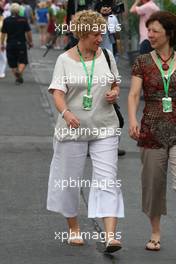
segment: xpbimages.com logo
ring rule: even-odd
[[[54,182],[54,186],[56,189],[60,189],[63,190],[69,188],[96,188],[103,190],[107,190],[114,187],[115,186],[116,188],[120,188],[122,184],[121,180],[119,179],[114,180],[112,179],[105,180],[105,179],[100,180],[92,179],[93,180],[85,179],[79,179],[75,180],[70,177],[69,178],[68,180],[60,180],[62,179],[56,180],[55,178]]]
[[[58,83],[63,85],[76,84],[86,84],[87,82],[87,77],[83,75],[75,75],[70,72],[66,77],[66,75],[60,76],[56,76],[53,78],[53,82],[57,84]],[[119,76],[121,75],[115,76],[111,73],[106,73],[106,75],[99,76],[97,75],[92,76],[92,82],[94,85],[98,84],[102,86],[105,86],[109,84],[113,84],[115,81],[117,85],[121,83],[121,78],[123,77]],[[89,79],[88,79],[89,81],[91,80]]]
[[[101,31],[102,34],[106,34],[108,32],[120,32],[121,30],[121,24],[117,23],[116,25],[110,23],[108,24],[103,24],[99,25],[95,24],[92,25],[88,24],[83,24],[77,25],[71,22],[67,25],[68,24],[61,24],[63,25],[57,24],[59,25],[55,24],[55,32],[57,32],[63,34],[69,31],[74,32],[97,32]]]
[[[110,127],[110,128],[103,127],[99,128],[91,128],[91,129],[87,127],[88,128],[83,127],[75,128],[69,127],[66,127],[62,128],[55,128],[55,130],[54,134],[57,139],[58,137],[58,141],[61,138],[63,138],[69,135],[70,136],[74,139],[74,137],[83,136],[96,136],[100,138],[108,137],[113,136],[120,136],[121,134],[121,128],[117,128],[115,129]]]
[[[99,232],[95,231],[93,232],[80,232],[79,237],[84,240],[100,240],[102,242],[106,242],[108,239],[112,238],[117,240],[121,240],[122,236],[121,232],[115,232],[117,233],[109,232],[108,234],[105,232]],[[74,239],[73,238],[78,236],[78,234],[74,232],[68,232],[64,231],[66,232],[55,232],[54,235],[55,235],[54,238],[56,240],[60,240],[62,243],[68,241],[69,237],[70,238]]]

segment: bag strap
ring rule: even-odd
[[[119,121],[120,128],[123,128],[124,124],[124,119],[120,111],[120,106],[116,103],[114,103],[113,106],[116,113],[118,117]],[[111,63],[108,51],[106,50],[108,49],[102,49],[103,52],[105,56],[107,62],[110,69],[111,71]]]
[[[105,56],[107,62],[110,69],[111,71],[111,63],[108,51],[106,50],[108,49],[102,49],[103,52]]]

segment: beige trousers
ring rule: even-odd
[[[165,215],[167,213],[166,202],[167,177],[167,171],[169,163],[170,170],[173,178],[173,189],[176,190],[176,144],[172,147],[167,149],[162,148],[158,149],[141,148],[140,150],[141,154],[142,168],[142,208],[143,212],[147,214],[150,217]]]

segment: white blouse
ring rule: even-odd
[[[83,109],[82,105],[83,95],[87,94],[87,86],[86,75],[82,63],[71,58],[69,56],[66,52],[60,55],[57,60],[54,71],[52,81],[49,87],[49,91],[56,89],[63,91],[66,95],[65,97],[68,108],[80,119],[80,127],[76,129],[69,129],[65,121],[59,114],[55,129],[55,136],[58,141],[73,140],[86,141],[118,135],[120,134],[119,123],[117,116],[114,109],[113,105],[108,103],[105,98],[107,91],[111,89],[111,84],[114,82],[120,83],[120,79],[115,60],[112,53],[108,50],[111,63],[111,71],[110,69],[103,52],[96,58],[91,91],[91,95],[93,96],[93,102],[92,109],[89,111]],[[92,61],[86,61],[85,64],[90,75]]]

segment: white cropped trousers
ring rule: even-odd
[[[88,205],[88,218],[117,217],[124,217],[124,207],[122,194],[117,177],[117,167],[118,157],[117,153],[118,145],[118,137],[111,137],[107,138],[86,142],[80,142],[70,141],[62,142],[54,141],[54,154],[51,162],[48,188],[47,205],[47,209],[52,211],[61,213],[64,217],[74,217],[78,215],[79,210],[80,186],[84,186],[84,177],[83,177],[88,148],[92,162],[92,184],[90,189]],[[82,184],[80,184],[80,180],[82,180]]]

